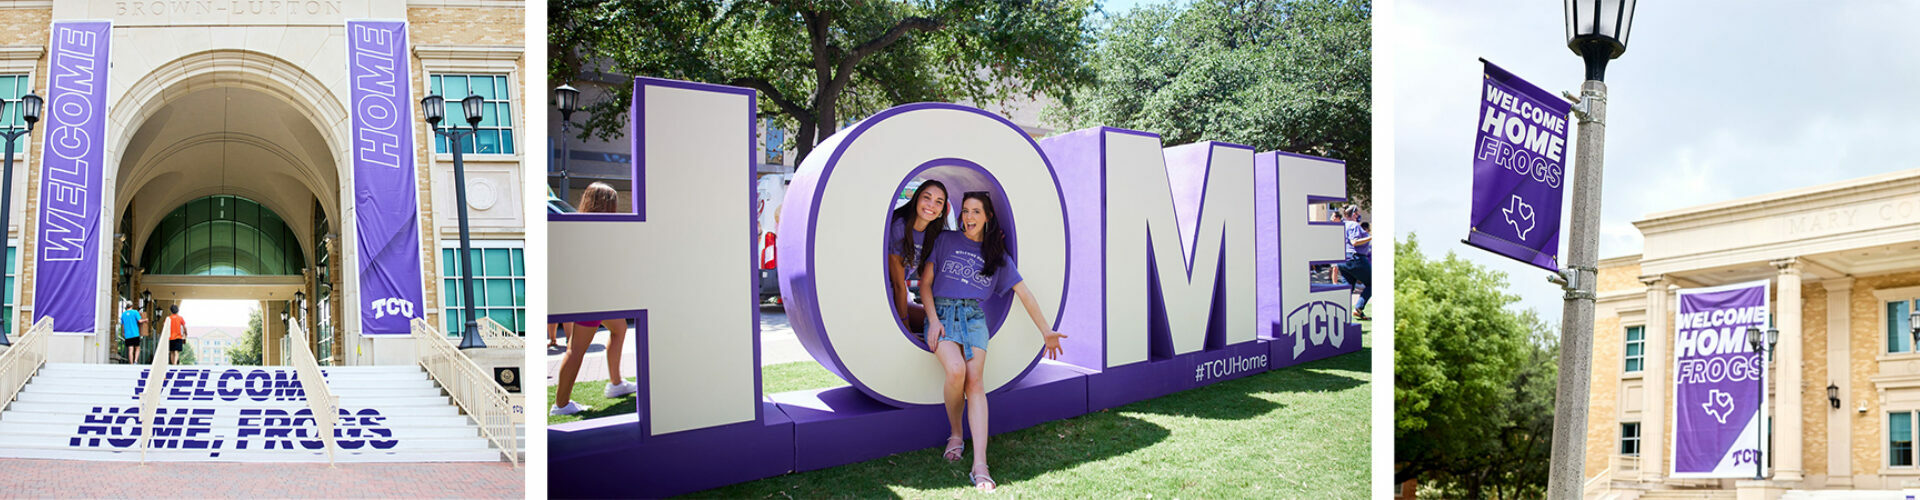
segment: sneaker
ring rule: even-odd
[[[571,401],[565,406],[557,406],[551,409],[550,414],[554,416],[569,415],[585,411],[591,408],[580,405],[577,402]]]
[[[623,380],[620,384],[611,384],[606,387],[604,392],[605,398],[615,398],[636,393],[638,388],[636,383],[631,382],[627,382]]]

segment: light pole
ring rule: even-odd
[[[560,159],[555,163],[560,179],[560,184],[557,195],[563,200],[570,198],[570,172],[568,168],[570,149],[568,142],[568,134],[570,130],[570,117],[578,108],[579,91],[573,87],[564,84],[554,89],[555,98],[561,117],[560,124],[562,132],[558,138],[561,149]]]
[[[1594,305],[1597,265],[1606,109],[1606,85],[1602,82],[1607,61],[1620,56],[1626,50],[1635,0],[1565,0],[1567,47],[1584,58],[1587,72],[1580,101],[1574,108],[1580,124],[1569,240],[1566,293],[1564,297],[1560,361],[1547,497],[1558,500],[1572,500],[1582,498],[1592,352],[1591,339],[1594,333]]]
[[[1772,352],[1778,341],[1779,329],[1772,327],[1765,331],[1765,338],[1761,336],[1762,332],[1756,327],[1747,328],[1747,336],[1753,351],[1762,358],[1761,376],[1755,377],[1758,389],[1759,404],[1758,409],[1763,411],[1766,407],[1765,399],[1766,389],[1764,373],[1766,367],[1770,361],[1767,357],[1767,353]],[[1764,480],[1763,469],[1763,458],[1761,440],[1757,436],[1755,446],[1755,473],[1754,480]],[[1769,429],[1764,420],[1759,420],[1760,429]],[[1761,419],[1763,412],[1756,411],[1756,420]],[[1770,431],[1766,439],[1770,442]]]
[[[30,92],[21,98],[21,115],[27,126],[22,130],[10,130],[0,133],[5,142],[4,167],[0,167],[0,232],[9,226],[10,222],[12,168],[14,160],[14,145],[18,139],[30,133],[39,119],[43,104],[42,97]],[[0,318],[0,342],[0,346],[10,346],[11,342],[6,333],[14,323],[10,318]],[[4,116],[5,102],[0,100],[0,116]],[[4,266],[5,262],[0,262],[0,266]]]
[[[484,100],[480,96],[471,94],[460,102],[465,120],[470,124],[470,130],[462,132],[454,124],[443,130],[437,126],[444,118],[444,98],[436,94],[423,98],[421,102],[425,120],[432,131],[448,140],[454,164],[456,201],[459,227],[462,281],[465,321],[459,349],[482,348],[486,347],[478,334],[473,279],[471,268],[473,260],[470,241],[463,158],[460,142],[461,137],[474,134],[482,118]]]

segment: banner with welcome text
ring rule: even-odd
[[[1465,243],[1555,272],[1559,270],[1557,260],[1568,141],[1570,103],[1484,60],[1484,71],[1481,102],[1473,163],[1473,184],[1469,234]]]
[[[1686,478],[1735,478],[1755,476],[1756,460],[1760,459],[1761,389],[1765,385],[1764,357],[1751,348],[1748,328],[1768,329],[1770,308],[1768,293],[1770,281],[1763,280],[1723,286],[1679,291],[1673,338],[1674,373],[1672,476]]]
[[[94,333],[97,316],[102,227],[104,150],[111,22],[64,20],[53,22],[49,69],[49,91],[46,102],[35,259],[34,322],[51,315],[55,332]]]

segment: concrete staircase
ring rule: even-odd
[[[159,408],[153,441],[145,456],[148,461],[325,462],[327,457],[300,385],[291,367],[210,367],[176,366],[168,368],[169,388]],[[480,436],[476,425],[451,402],[419,366],[322,367],[328,386],[340,399],[341,416],[335,428],[336,462],[418,462],[501,461],[503,455]],[[146,366],[49,363],[24,387],[17,400],[0,413],[0,458],[25,458],[140,461],[140,395],[145,384]]]
[[[1699,489],[1678,489],[1676,490],[1650,490],[1639,496],[1639,500],[1736,500],[1738,490]]]

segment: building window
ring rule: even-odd
[[[474,254],[479,256],[473,269],[476,313],[524,336],[526,329],[525,295],[526,277],[522,241],[481,241],[472,241]],[[445,333],[451,336],[457,335],[464,329],[465,313],[461,280],[461,263],[458,241],[445,241],[443,245],[441,258],[443,283],[441,293],[444,310]]]
[[[0,99],[5,101],[4,116],[0,116],[0,130],[9,131],[24,130],[27,126],[21,114],[20,98],[29,92],[31,83],[29,77],[23,74],[0,75]],[[27,137],[23,136],[13,144],[13,153],[23,153],[26,149]]]
[[[1890,301],[1886,303],[1887,320],[1887,344],[1889,353],[1913,352],[1909,314],[1909,302],[1903,301]]]
[[[446,100],[446,118],[453,125],[465,126],[462,111],[458,110],[459,101],[469,95],[479,95],[485,100],[483,118],[477,130],[470,138],[462,140],[462,150],[468,154],[515,154],[511,98],[507,76],[482,74],[472,75],[447,74],[429,76],[430,93],[443,96]],[[449,153],[447,139],[435,134],[435,153]]]
[[[1913,435],[1912,418],[1914,412],[1898,412],[1889,414],[1888,423],[1888,440],[1889,444],[1888,453],[1889,457],[1888,462],[1889,466],[1898,467],[1910,467],[1914,465]]]
[[[1626,456],[1640,456],[1640,424],[1637,422],[1629,422],[1627,423],[1621,423],[1621,435],[1620,454]]]
[[[1644,326],[1631,326],[1626,329],[1625,360],[1625,372],[1639,372],[1643,370],[1644,358]]]
[[[772,120],[763,120],[763,127],[765,139],[764,145],[766,153],[765,162],[769,164],[782,164],[785,136],[784,130],[778,128],[778,123]]]
[[[16,282],[16,278],[18,270],[18,241],[10,239],[5,256],[4,290],[0,290],[0,313],[0,329],[10,332],[15,332],[12,328],[17,318],[16,306],[18,297]]]

